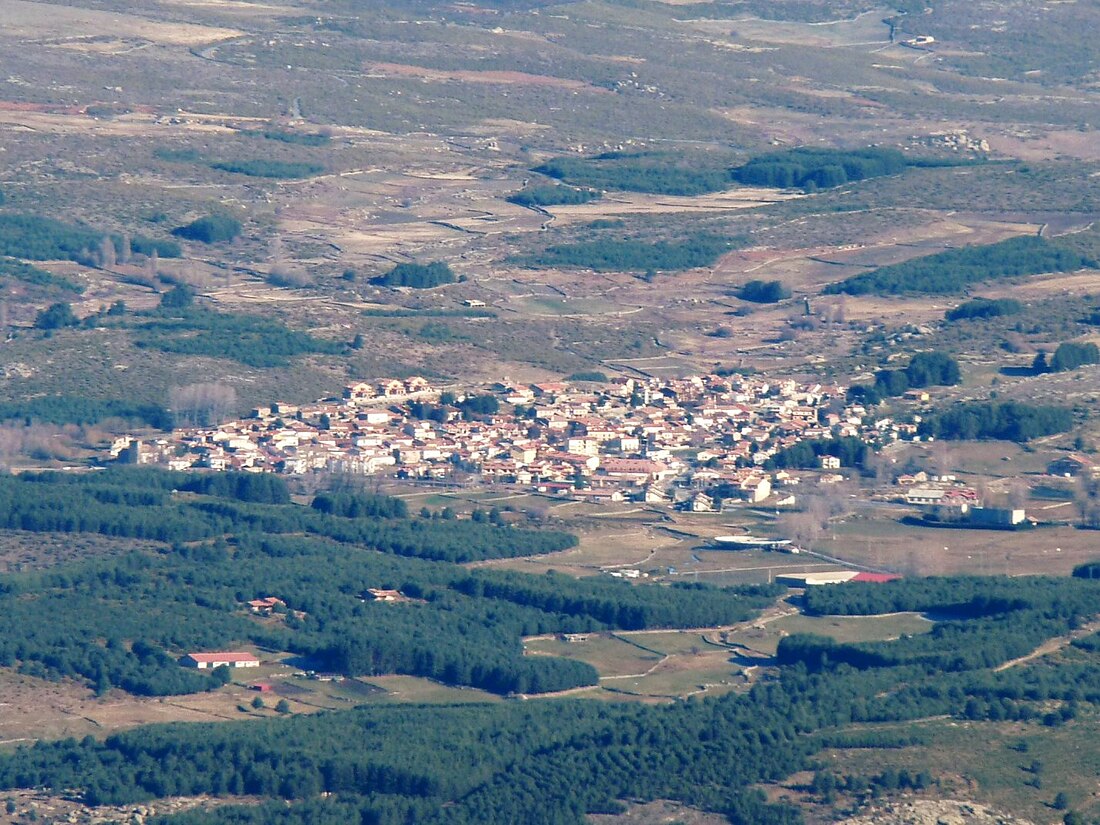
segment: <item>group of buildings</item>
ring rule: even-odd
[[[473,480],[596,501],[636,500],[677,504],[698,511],[719,507],[722,499],[791,504],[792,486],[804,481],[826,484],[843,480],[839,459],[825,454],[813,473],[773,468],[773,456],[800,441],[854,436],[874,444],[915,437],[915,425],[869,417],[862,405],[846,403],[844,387],[737,376],[707,375],[681,379],[614,378],[606,382],[502,383],[463,393],[446,391],[421,378],[354,383],[344,388],[342,396],[304,405],[280,403],[252,411],[249,417],[200,428],[181,429],[154,440],[120,440],[113,451],[121,462],[162,465],[177,470],[196,468],[298,474],[325,472],[390,476],[458,484]]]

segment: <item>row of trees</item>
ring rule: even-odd
[[[290,329],[278,321],[253,315],[222,313],[199,308],[162,306],[159,311],[135,316],[136,323],[132,326],[135,346],[184,355],[226,358],[258,368],[287,366],[294,357],[307,354],[338,354],[344,350],[343,344],[318,338],[308,333]]]
[[[208,164],[214,169],[254,177],[285,179],[294,179],[315,176],[325,171],[325,167],[321,164],[309,162],[294,162],[269,159],[248,159],[244,160],[215,161]]]
[[[263,138],[291,144],[315,147],[328,145],[331,141],[331,136],[324,132],[306,132],[288,131],[277,129],[266,129],[259,133]]]
[[[873,147],[853,150],[844,150],[804,147],[753,157],[740,166],[729,167],[730,156],[714,153],[678,153],[653,151],[604,153],[590,158],[558,157],[538,166],[533,171],[583,187],[608,190],[634,191],[670,195],[694,195],[724,190],[735,184],[781,188],[800,188],[811,191],[901,172],[913,163],[897,150]]]
[[[603,193],[598,190],[587,188],[558,184],[556,185],[541,185],[529,186],[508,197],[508,201],[522,206],[529,207],[535,206],[540,207],[556,205],[578,205],[600,199]]]
[[[21,421],[28,423],[88,425],[115,418],[143,424],[162,430],[171,430],[173,426],[172,416],[165,408],[156,404],[145,404],[117,399],[101,399],[67,395],[42,396],[22,401],[0,403],[0,421]]]

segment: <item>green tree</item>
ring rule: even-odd
[[[38,313],[34,323],[35,328],[46,330],[51,330],[79,325],[79,321],[72,312],[71,304],[66,303],[56,303],[51,305],[46,309]]]
[[[186,309],[193,305],[195,295],[194,291],[189,285],[181,283],[162,295],[159,303],[160,307],[168,309],[181,310]]]
[[[223,214],[217,214],[199,218],[186,225],[178,227],[172,230],[172,234],[183,238],[209,244],[234,240],[239,235],[242,229],[241,223],[231,216]]]

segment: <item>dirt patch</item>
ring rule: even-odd
[[[515,71],[487,70],[482,71],[468,70],[441,70],[406,64],[372,62],[365,65],[364,69],[369,77],[380,78],[410,77],[424,80],[441,82],[452,81],[501,85],[516,85],[553,87],[610,94],[609,90],[594,86],[586,82],[552,76],[531,74]]]
[[[170,815],[197,808],[207,809],[227,804],[238,805],[259,804],[262,800],[255,797],[214,798],[210,797],[175,797],[160,799],[155,802],[135,805],[88,807],[73,797],[56,797],[40,791],[11,790],[5,792],[5,800],[10,801],[14,808],[11,814],[0,810],[0,825],[11,825],[30,821],[52,825],[56,823],[105,823],[140,822],[149,817],[160,815]]]
[[[938,825],[942,823],[957,823],[961,825],[1031,825],[1030,821],[1004,814],[983,805],[969,802],[945,800],[911,800],[887,805],[852,818],[842,820],[840,825]]]
[[[675,822],[684,825],[728,825],[729,820],[721,815],[702,812],[674,802],[660,800],[654,802],[630,805],[625,813],[613,815],[591,815],[587,818],[595,825],[670,825]]]
[[[1008,132],[1000,134],[989,132],[987,138],[991,149],[996,153],[1029,161],[1050,160],[1069,157],[1089,161],[1100,161],[1100,141],[1096,140],[1095,134],[1078,130],[1054,130],[1046,132]]]

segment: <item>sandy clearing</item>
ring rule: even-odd
[[[1095,161],[1100,160],[1100,142],[1094,129],[1078,129],[1076,130],[1056,130],[1025,136],[1019,134],[986,132],[983,136],[987,139],[993,152],[1025,160],[1051,160],[1060,157],[1072,157],[1080,160]]]
[[[771,189],[748,187],[737,187],[721,192],[699,196],[668,196],[639,193],[616,193],[606,195],[599,200],[579,205],[565,205],[545,207],[555,218],[562,222],[587,221],[610,215],[633,214],[654,214],[696,211],[700,212],[750,208],[805,197],[800,193]]]
[[[371,62],[363,67],[370,77],[408,77],[431,81],[453,81],[505,85],[546,86],[610,94],[609,90],[594,86],[587,82],[545,75],[538,75],[515,71],[487,70],[483,71],[467,70],[453,70],[447,71],[406,64]]]
[[[55,37],[69,39],[77,32],[81,38],[97,35],[108,35],[114,37],[139,37],[164,45],[188,46],[242,36],[243,32],[233,29],[190,24],[157,22],[130,15],[20,0],[0,0],[0,17],[4,22],[3,34],[7,37],[34,39]]]
[[[279,14],[288,16],[301,14],[301,9],[287,6],[239,0],[160,0],[161,5],[200,8],[210,8],[222,11],[238,12],[250,15],[262,15]]]

